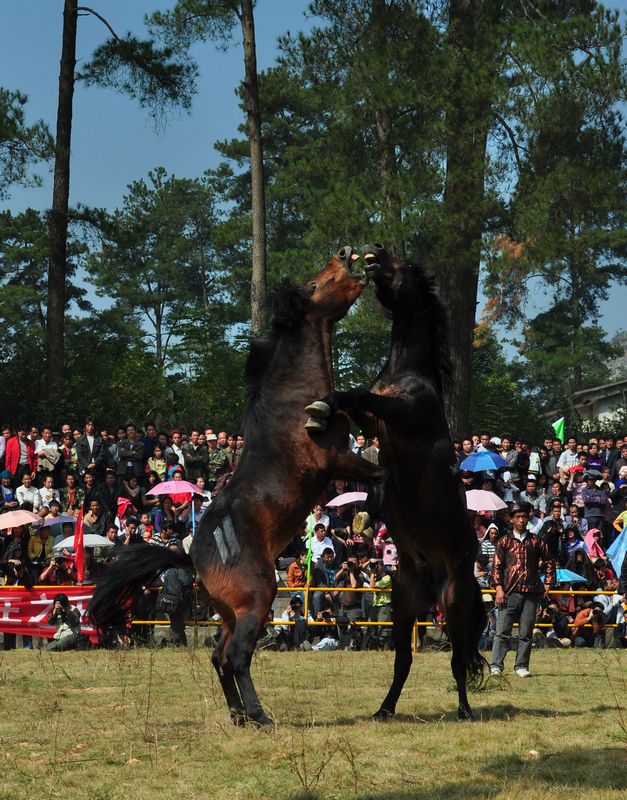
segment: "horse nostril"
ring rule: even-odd
[[[352,253],[352,249],[350,246],[346,246],[341,248],[338,254],[339,258],[343,261],[348,261],[350,258]]]
[[[375,242],[373,245],[373,249],[380,251],[384,250],[384,246],[380,243],[379,242]]]

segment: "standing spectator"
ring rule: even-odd
[[[381,559],[372,559],[370,562],[370,588],[380,590],[373,593],[372,605],[374,616],[373,621],[381,622],[392,622],[392,596],[391,592],[381,591],[391,589],[392,585],[392,578],[384,569],[383,563]],[[387,625],[381,625],[378,629],[377,633],[383,650],[390,650],[391,640],[391,626]]]
[[[526,482],[525,491],[520,492],[519,499],[520,502],[529,503],[534,509],[538,518],[543,519],[546,514],[546,497],[537,491],[537,481],[535,477],[529,476]]]
[[[126,426],[126,438],[121,440],[118,444],[119,463],[117,469],[117,477],[118,487],[121,488],[124,480],[128,475],[133,474],[140,480],[144,474],[144,447],[143,442],[138,441],[136,427],[132,423]]]
[[[148,458],[147,466],[149,470],[155,472],[162,482],[165,478],[166,470],[167,468],[166,461],[163,455],[163,449],[161,444],[158,441],[154,446],[152,456]]]
[[[207,434],[207,447],[208,451],[207,464],[207,487],[212,491],[218,479],[223,473],[227,471],[228,464],[225,451],[217,448],[217,436],[213,433]]]
[[[40,488],[41,487],[45,476],[49,473],[53,472],[61,456],[57,442],[52,437],[52,430],[48,425],[42,428],[41,437],[36,440],[34,447],[35,456],[37,465],[36,470]]]
[[[546,471],[548,478],[549,487],[553,486],[556,483],[561,486],[560,479],[560,475],[558,465],[562,450],[562,444],[560,440],[554,437],[548,452],[548,456],[546,464]]]
[[[190,430],[190,440],[184,444],[181,449],[183,454],[185,471],[187,480],[193,482],[199,477],[205,477],[207,473],[208,463],[208,450],[206,446],[199,444],[199,438],[200,432],[196,429]]]
[[[185,619],[189,615],[192,590],[192,572],[178,567],[173,567],[165,571],[163,578],[163,590],[159,602],[159,609],[166,613],[170,621],[170,632],[169,643],[176,646],[187,645],[187,640],[185,630]],[[168,547],[176,549],[179,554],[182,550],[179,541],[169,542]]]
[[[492,575],[492,581],[496,591],[495,601],[500,610],[492,652],[491,675],[502,675],[505,655],[508,651],[513,623],[519,621],[519,641],[514,670],[518,677],[530,677],[529,664],[537,604],[544,594],[548,594],[555,575],[555,566],[546,544],[527,531],[530,506],[521,502],[513,507],[511,513],[513,531],[502,537],[497,544]],[[544,586],[540,577],[543,570],[545,571]]]
[[[627,442],[621,445],[619,452],[621,454],[614,461],[611,468],[611,479],[616,483],[620,479],[624,477],[621,473],[621,468],[627,467]]]
[[[11,430],[9,426],[3,425],[0,430],[0,470],[4,470],[5,464],[5,458],[6,444],[8,440],[11,436]]]
[[[100,475],[104,465],[105,454],[103,441],[100,436],[96,435],[95,425],[92,419],[88,419],[85,423],[84,432],[77,441],[76,446],[79,476],[82,480],[86,472],[91,471]]]
[[[575,437],[570,437],[567,441],[567,449],[562,452],[558,460],[557,465],[559,472],[561,483],[566,483],[570,475],[570,469],[578,464],[578,458],[579,454],[577,448],[577,443]]]
[[[117,512],[117,506],[119,493],[116,476],[113,470],[108,469],[105,473],[105,477],[104,482],[99,485],[95,495],[99,500],[102,508],[107,517],[107,521],[110,523],[114,522]]]
[[[550,506],[550,515],[544,519],[542,527],[538,533],[538,538],[546,544],[551,558],[556,562],[559,557],[561,539],[564,531],[564,523],[561,516],[562,510],[562,506],[560,500],[552,500]]]
[[[141,439],[144,446],[144,456],[146,460],[152,457],[154,449],[157,444],[158,440],[157,430],[154,421],[148,421],[145,425],[145,434]]]
[[[182,435],[179,429],[172,429],[170,436],[170,444],[166,449],[164,454],[167,463],[170,463],[168,459],[168,455],[173,455],[176,460],[172,462],[179,465],[183,468],[184,464],[184,456],[181,448],[182,442]]]
[[[23,474],[28,473],[34,478],[36,469],[35,446],[33,441],[29,439],[26,426],[20,426],[17,431],[16,435],[7,440],[5,454],[5,467],[11,474],[14,486],[20,484]]]
[[[601,528],[605,513],[609,504],[609,498],[604,490],[596,486],[595,476],[590,473],[584,473],[584,478],[587,486],[582,490],[581,495],[584,505],[584,513],[588,526],[588,530],[595,528]]]
[[[377,436],[373,436],[371,440],[371,445],[363,450],[362,457],[374,464],[379,464],[379,439]]]

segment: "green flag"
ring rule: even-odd
[[[560,440],[562,444],[564,444],[565,438],[564,430],[565,426],[565,419],[566,418],[562,417],[555,422],[551,424],[554,430],[556,435]]]
[[[308,518],[308,522],[307,553],[307,584],[311,583],[310,582],[311,574],[312,552],[313,521],[313,516],[311,513]]]

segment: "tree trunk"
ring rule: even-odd
[[[481,252],[481,240],[485,216],[484,183],[486,163],[486,146],[491,114],[494,43],[501,4],[476,0],[451,0],[449,10],[449,38],[452,71],[446,122],[447,156],[442,229],[438,258],[440,283],[443,299],[449,308],[452,375],[446,393],[446,405],[449,424],[454,435],[469,435],[470,394],[472,369],[472,354]]]
[[[241,20],[245,69],[244,90],[247,112],[248,131],[251,159],[252,235],[251,321],[253,334],[258,334],[263,328],[265,322],[267,277],[266,272],[266,220],[263,149],[258,88],[253,0],[241,0]]]
[[[54,175],[52,207],[49,226],[50,232],[47,313],[47,361],[46,368],[48,405],[52,406],[60,396],[64,374],[64,319],[65,315],[68,215],[72,113],[77,26],[77,0],[64,0],[62,52],[60,65]]]
[[[401,204],[396,184],[397,176],[397,168],[393,134],[392,115],[389,107],[382,103],[380,97],[384,94],[388,84],[387,66],[380,63],[380,54],[385,52],[386,22],[387,7],[384,0],[372,0],[372,15],[374,46],[374,62],[376,71],[375,84],[381,93],[375,109],[376,132],[380,147],[379,164],[385,208],[386,226],[390,234],[389,246],[401,258],[405,258],[405,245],[403,231]]]

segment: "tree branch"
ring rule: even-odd
[[[512,145],[519,173],[523,173],[523,165],[520,159],[519,150],[519,146],[516,140],[515,135],[512,129],[503,117],[499,113],[495,111],[494,114],[497,120],[507,133]]]
[[[78,6],[76,11],[84,11],[95,16],[98,19],[105,25],[110,32],[114,39],[118,42],[122,41],[120,38],[106,19],[92,8],[83,6]]]

